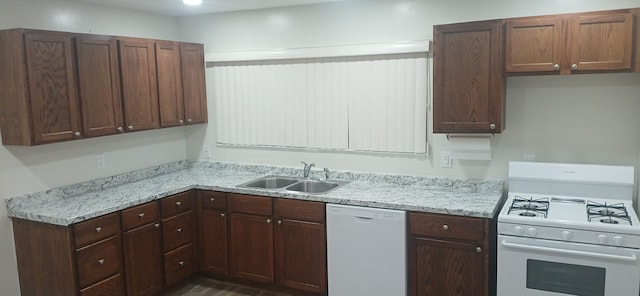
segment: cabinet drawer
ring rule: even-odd
[[[485,228],[485,219],[465,217],[418,213],[409,213],[410,234],[465,240],[480,241],[484,239],[486,229]]]
[[[213,209],[226,210],[226,193],[222,192],[208,191],[201,191],[201,195],[200,199],[201,203],[201,207],[204,209]]]
[[[95,284],[84,289],[80,290],[80,296],[116,296],[125,295],[123,280],[121,274],[116,274],[116,275]]]
[[[122,211],[122,216],[123,230],[125,231],[159,220],[160,215],[158,203],[154,201],[145,204],[128,209]]]
[[[186,192],[167,197],[161,200],[161,208],[162,218],[168,218],[177,214],[192,210],[192,191],[188,191]]]
[[[188,277],[193,274],[195,270],[194,249],[193,244],[190,243],[173,251],[166,253],[164,257],[166,286],[170,286]]]
[[[81,288],[86,287],[120,272],[121,268],[121,240],[119,235],[93,245],[80,249],[76,252],[78,276],[78,283]]]
[[[99,217],[73,225],[73,230],[75,238],[75,245],[77,249],[115,235],[121,232],[120,225],[120,220],[119,213],[114,213]]]
[[[321,202],[316,202],[299,200],[285,199],[279,198],[275,199],[274,210],[276,218],[282,218],[323,223],[325,219],[325,204]]]
[[[163,244],[165,252],[172,250],[193,240],[194,228],[193,212],[189,212],[164,220],[162,229],[163,233]]]
[[[248,195],[238,194],[227,194],[229,201],[229,210],[233,212],[261,215],[270,216],[272,215],[272,198],[268,197]]]

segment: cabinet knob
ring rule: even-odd
[[[185,121],[181,119],[177,122],[180,124],[183,124],[184,122]]]
[[[482,248],[478,246],[477,248],[476,246],[476,251],[477,253],[481,253],[482,252]]]
[[[177,231],[179,233],[183,232],[182,231],[182,228],[178,228]]]
[[[181,266],[184,266],[185,264],[185,262],[184,261],[180,261],[177,263]]]
[[[176,207],[180,207],[182,203],[180,202],[182,201],[178,201],[175,203]]]
[[[271,219],[267,219],[266,222],[268,224],[272,223],[271,222]]]
[[[123,132],[123,128],[121,127],[117,127],[116,131],[117,130],[119,132]]]
[[[80,137],[81,135],[81,133],[79,132],[74,132],[74,136],[76,137]]]
[[[97,233],[100,233],[102,229],[101,227],[96,227],[95,229]]]
[[[188,123],[192,123],[192,119],[190,118],[188,118],[187,121]]]
[[[160,224],[159,223],[155,223],[154,226],[155,228],[159,228],[160,226]]]
[[[555,71],[559,71],[560,69],[560,65],[559,64],[555,64],[554,63],[553,68]]]
[[[97,261],[100,265],[104,265],[105,261],[104,259],[100,259]]]
[[[128,125],[127,128],[128,130],[133,131],[134,129],[133,125]]]
[[[144,212],[142,212],[138,214],[139,218],[143,218],[145,216]]]
[[[493,130],[497,127],[496,126],[494,123],[491,123],[489,126],[490,129]]]
[[[446,224],[445,223],[442,227],[442,230],[447,231],[449,228],[450,227]]]
[[[225,217],[225,213],[221,213],[220,216],[224,218]]]
[[[576,64],[572,64],[571,66],[571,70],[578,70],[578,65]]]
[[[215,198],[211,197],[213,198],[210,198],[210,202],[213,203],[215,202]]]
[[[283,223],[282,220],[278,220],[277,223],[279,225],[281,225]]]

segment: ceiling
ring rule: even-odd
[[[343,1],[345,0],[203,0],[202,5],[196,6],[188,6],[182,3],[182,0],[80,0],[80,1],[144,11],[165,15],[178,16],[223,12],[258,9],[277,7],[305,5],[319,3]]]

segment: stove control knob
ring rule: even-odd
[[[537,229],[532,227],[527,229],[527,235],[533,237],[535,237],[537,234]]]
[[[515,235],[522,235],[524,231],[524,229],[520,226],[514,226],[513,231]]]
[[[571,240],[573,236],[573,233],[570,231],[564,230],[566,231],[562,231],[562,238],[565,240]]]
[[[622,246],[624,243],[624,237],[620,236],[614,236],[612,239],[614,244],[618,246]]]
[[[608,240],[608,239],[607,235],[603,234],[601,234],[597,236],[597,241],[601,244],[606,244]]]

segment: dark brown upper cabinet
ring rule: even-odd
[[[618,10],[575,14],[531,17],[511,19],[506,20],[506,69],[507,73],[534,74],[563,74],[601,72],[624,72],[633,70],[634,44],[634,15],[631,10]]]
[[[499,20],[486,21],[434,26],[434,64],[433,133],[498,133],[503,130],[504,114],[505,85],[504,64],[503,21]]]
[[[183,88],[184,110],[184,116],[187,124],[202,123],[207,123],[207,104],[205,78],[204,48],[202,44],[182,43],[180,46],[181,68]]]

